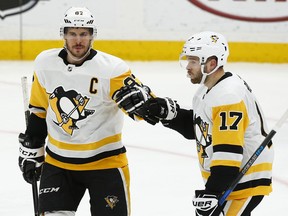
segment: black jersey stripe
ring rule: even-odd
[[[86,158],[75,158],[63,157],[59,155],[54,153],[47,147],[46,146],[46,150],[47,154],[56,160],[57,160],[64,163],[77,164],[83,164],[93,162],[109,157],[118,155],[126,152],[126,148],[123,146],[122,148],[114,150],[101,153],[96,155],[92,157]]]
[[[36,108],[34,109],[39,109],[45,111],[46,111],[46,109],[42,107],[34,106],[30,104],[29,105],[29,109]]]
[[[249,182],[240,183],[235,187],[234,191],[237,191],[249,188],[252,188],[260,186],[267,186],[271,185],[272,181],[272,179],[268,179],[262,178],[264,179],[259,179],[248,181]]]
[[[264,125],[263,121],[264,123],[263,119],[260,109],[257,103],[255,101],[256,108],[260,119],[261,125],[261,134],[265,137],[268,135],[264,129]],[[271,147],[273,143],[271,139],[269,143],[268,144],[269,149]]]
[[[213,146],[213,150],[214,154],[216,152],[226,152],[239,154],[243,154],[243,147],[239,146],[232,145],[226,144],[219,144],[221,145],[217,145]]]

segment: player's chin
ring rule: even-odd
[[[73,50],[76,55],[80,55],[84,53],[85,51],[85,49],[81,48],[77,48]]]
[[[199,84],[200,82],[200,80],[192,78],[190,79],[191,83],[195,84]]]
[[[72,53],[75,57],[80,58],[84,56],[85,54],[84,48],[83,50],[76,50]]]

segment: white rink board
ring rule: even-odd
[[[72,6],[86,6],[95,14],[96,24],[99,30],[98,39],[105,40],[142,40],[181,41],[185,40],[192,34],[199,31],[208,30],[218,31],[226,35],[229,41],[244,42],[263,42],[288,43],[288,21],[280,22],[253,22],[241,21],[219,16],[204,10],[196,6],[187,0],[123,0],[119,1],[111,0],[88,0],[84,1],[74,0],[63,0],[59,1],[45,0],[38,3],[30,10],[20,15],[10,16],[0,21],[0,40],[56,40],[60,39],[58,30],[65,10]],[[278,2],[270,0],[264,1],[246,0],[248,1],[222,0],[203,0],[202,3],[220,11],[232,15],[237,15],[250,17],[269,18],[287,16],[288,6],[288,1],[282,2]],[[5,11],[0,11],[0,15],[5,14]]]

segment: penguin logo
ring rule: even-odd
[[[217,43],[217,42],[219,38],[217,35],[211,35],[211,39],[213,43]]]
[[[57,119],[54,123],[63,129],[67,133],[71,135],[73,134],[73,131],[78,129],[77,122],[81,120],[85,119],[90,115],[94,114],[95,110],[90,110],[85,108],[90,99],[85,96],[83,96],[79,93],[74,90],[65,91],[63,87],[61,86],[55,89],[49,96],[49,101],[52,109],[55,114]]]
[[[204,163],[204,159],[207,158],[208,158],[208,156],[206,152],[206,148],[210,146],[212,143],[212,137],[210,133],[209,135],[209,124],[203,121],[199,116],[197,118],[195,115],[194,119],[195,125],[194,130],[195,128],[196,141],[198,156],[200,164],[203,165]]]
[[[116,205],[119,201],[117,196],[109,195],[111,196],[108,196],[104,198],[107,203],[106,207],[108,207],[112,209],[113,210],[116,206]]]

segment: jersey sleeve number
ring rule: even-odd
[[[239,123],[243,117],[243,113],[241,112],[233,111],[223,112],[225,111],[221,112],[220,113],[221,121],[220,130],[238,130],[238,127]]]

